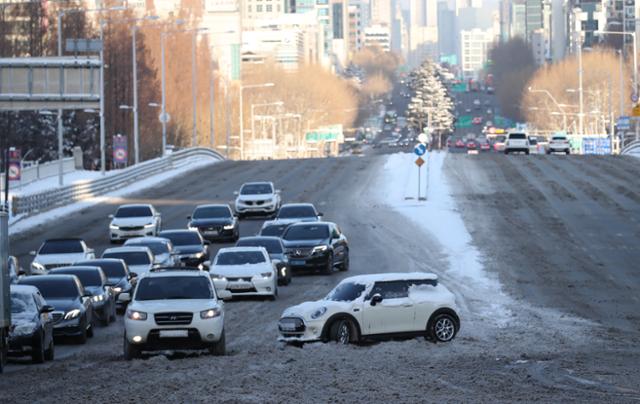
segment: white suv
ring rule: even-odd
[[[570,143],[565,135],[554,135],[550,140],[548,145],[547,154],[559,152],[564,153],[568,155],[570,154]]]
[[[151,204],[127,204],[119,207],[114,215],[108,215],[111,220],[109,228],[110,241],[113,243],[135,237],[156,236],[161,229],[161,216]]]
[[[240,218],[247,214],[254,213],[272,215],[276,213],[280,207],[281,201],[280,190],[276,190],[273,183],[269,182],[250,182],[242,185],[239,191],[233,192],[236,196],[235,205],[235,211]]]
[[[529,142],[528,137],[525,133],[518,133],[514,132],[508,134],[507,139],[505,142],[504,151],[505,154],[508,154],[512,152],[523,152],[528,155],[530,151],[530,146]]]
[[[124,357],[128,360],[139,357],[142,351],[177,349],[207,349],[214,355],[225,355],[224,303],[217,298],[225,295],[216,295],[215,289],[207,273],[200,271],[168,270],[144,274],[139,279],[133,297],[128,293],[121,293],[118,300],[122,302],[129,302],[124,321],[125,330],[124,343]]]
[[[278,323],[281,341],[292,342],[327,341],[332,340],[344,344],[368,338],[387,338],[391,336],[422,336],[435,342],[448,342],[454,338],[460,327],[460,321],[456,311],[454,295],[438,282],[437,275],[428,273],[388,273],[382,274],[356,276],[344,279],[322,300],[303,303],[285,310]]]

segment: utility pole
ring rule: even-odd
[[[139,164],[139,127],[138,104],[137,65],[137,59],[136,38],[137,26],[134,24],[131,29],[132,33],[132,49],[133,71],[133,108],[134,130],[134,164]]]
[[[192,147],[195,147],[197,144],[197,95],[196,90],[197,84],[196,67],[197,61],[196,57],[197,35],[197,31],[193,31],[192,36],[192,47],[191,51],[192,55],[192,108],[192,117],[193,121],[192,125]]]

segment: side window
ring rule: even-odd
[[[369,297],[375,294],[380,294],[383,299],[388,299],[403,298],[408,297],[408,286],[406,281],[392,281],[388,282],[376,282],[373,287],[370,293],[369,292]]]
[[[39,313],[41,311],[43,304],[41,301],[41,296],[39,299],[39,295],[35,294],[34,293],[33,297],[36,307]]]
[[[336,226],[331,226],[331,237],[335,239],[339,238],[340,236],[339,230],[338,230]]]

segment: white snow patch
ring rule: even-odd
[[[10,235],[15,235],[46,223],[74,213],[86,208],[100,203],[117,201],[119,197],[123,197],[160,184],[189,171],[219,162],[207,157],[193,157],[186,161],[179,167],[157,174],[113,192],[57,208],[24,219],[20,216],[12,217],[9,230]]]
[[[498,280],[486,272],[483,266],[480,252],[472,245],[472,238],[467,229],[461,216],[457,210],[443,168],[443,164],[446,154],[442,152],[431,152],[427,158],[427,163],[421,168],[420,197],[427,200],[418,200],[418,169],[414,162],[416,158],[415,154],[397,153],[389,156],[384,166],[376,188],[380,190],[379,199],[418,225],[439,243],[448,260],[448,268],[438,274],[448,287],[457,296],[457,303],[472,312],[495,319],[503,327],[511,316],[507,307],[511,300],[503,291]],[[437,272],[437,268],[431,268]]]

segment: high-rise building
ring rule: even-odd
[[[448,1],[438,1],[438,47],[441,59],[443,56],[448,60],[456,59],[455,56],[457,53],[457,41],[456,18],[455,11],[449,7]]]
[[[484,67],[487,61],[488,53],[495,37],[492,30],[483,30],[477,29],[465,30],[460,31],[460,41],[461,57],[460,62],[462,75],[466,78],[477,78],[478,71]]]
[[[351,56],[362,48],[364,44],[364,27],[368,25],[368,15],[369,13],[368,4],[360,1],[351,1],[348,9],[349,15],[348,19],[349,45],[349,52]]]
[[[251,28],[251,20],[272,18],[276,18],[285,12],[285,0],[241,0],[242,10],[243,27]]]
[[[391,51],[391,37],[390,28],[387,26],[379,24],[375,24],[364,29],[364,47],[378,47],[385,51]]]
[[[370,0],[371,20],[373,24],[382,24],[390,27],[392,23],[392,0]]]
[[[409,63],[414,66],[419,65],[424,59],[439,60],[438,39],[438,9],[437,0],[409,0],[410,25],[409,32],[410,37],[409,40],[410,47],[409,56]]]

